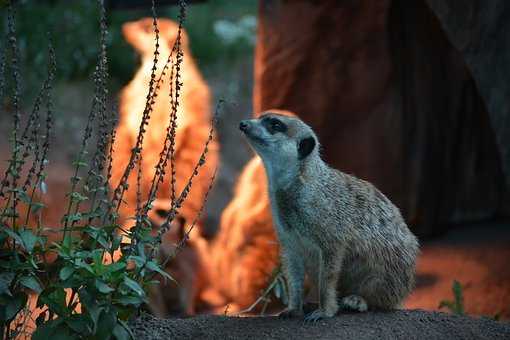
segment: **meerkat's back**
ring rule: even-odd
[[[398,208],[382,193],[375,186],[368,182],[347,174],[334,170],[345,183],[341,206],[345,207],[343,220],[349,222],[350,226],[341,230],[347,234],[347,255],[343,264],[349,275],[341,276],[338,285],[340,295],[348,296],[356,293],[364,297],[371,308],[387,309],[396,307],[402,302],[402,298],[410,293],[414,287],[415,261],[418,254],[418,241],[407,226]],[[360,280],[366,280],[368,275],[373,279],[373,283],[365,286],[360,286]]]

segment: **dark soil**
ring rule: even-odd
[[[146,314],[132,324],[131,327],[136,339],[316,339],[483,339],[510,339],[510,323],[497,322],[488,318],[477,318],[417,310],[401,310],[390,312],[378,312],[347,314],[342,314],[334,318],[313,323],[305,323],[300,319],[281,319],[277,317],[247,317],[201,316],[182,319],[158,319]]]

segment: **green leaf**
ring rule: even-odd
[[[44,323],[47,316],[47,310],[43,311],[42,311],[36,319],[35,322],[38,328],[40,326]]]
[[[42,203],[38,202],[32,202],[31,205],[31,212],[35,214],[40,210],[46,206]]]
[[[281,286],[278,281],[278,283],[274,286],[274,287],[273,291],[276,298],[280,299],[282,295],[282,290]]]
[[[143,259],[143,262],[146,262],[145,248],[145,244],[142,242],[138,242],[137,245],[136,245],[139,256]]]
[[[94,267],[98,267],[101,268],[104,266],[103,263],[103,256],[104,254],[102,249],[95,249],[92,253],[92,255],[94,263]]]
[[[454,280],[452,288],[454,294],[455,302],[455,311],[453,311],[457,314],[464,314],[464,309],[463,292],[463,288],[461,284],[456,280]]]
[[[76,160],[72,162],[72,165],[76,167],[88,167],[88,163],[85,162],[80,160]]]
[[[70,195],[72,201],[75,202],[81,202],[87,200],[89,198],[83,195],[78,192],[72,192]]]
[[[6,218],[19,217],[19,215],[16,211],[11,208],[8,208],[0,214],[1,217]]]
[[[113,332],[113,330],[117,322],[117,316],[113,309],[105,309],[101,314],[100,318],[99,318],[97,327],[96,332],[96,338],[101,339],[105,339],[105,340],[110,338]]]
[[[93,323],[93,333],[95,333],[97,328],[98,320],[99,322],[99,317],[104,308],[100,307],[96,306],[98,305],[92,304],[94,305],[90,305],[87,309],[89,316]]]
[[[62,242],[62,246],[67,249],[70,249],[72,244],[72,238],[69,234],[65,236]]]
[[[104,282],[98,279],[95,280],[95,285],[98,290],[102,293],[107,294],[115,290],[109,286]]]
[[[75,265],[80,268],[84,269],[90,273],[93,274],[95,274],[94,270],[91,265],[87,263],[80,259],[78,259],[77,261],[76,259]]]
[[[138,296],[122,296],[118,298],[114,301],[124,306],[128,306],[132,305],[136,307],[137,307],[143,303],[144,301],[144,299]]]
[[[5,320],[9,320],[13,319],[26,304],[27,300],[27,296],[25,293],[19,292],[13,298],[9,299],[7,304],[5,307]]]
[[[62,288],[58,287],[47,292],[44,292],[39,296],[38,305],[41,303],[46,304],[51,311],[61,316],[65,316],[69,314],[69,310],[67,309],[66,300],[66,291]]]
[[[70,317],[65,319],[65,322],[69,327],[71,329],[77,333],[83,336],[87,335],[91,330],[89,326],[86,318],[81,314],[75,314],[70,316]]]
[[[11,291],[10,293],[9,287],[11,283],[15,276],[15,274],[11,272],[3,272],[1,273],[0,274],[0,295],[5,294],[9,296],[12,296]]]
[[[18,199],[22,201],[24,203],[28,205],[28,203],[29,205],[31,200],[27,193],[21,189],[18,190],[14,190],[12,191],[16,191]]]
[[[94,218],[103,216],[103,212],[104,213],[101,209],[98,208],[91,212],[85,213],[83,215],[84,218]]]
[[[59,274],[60,279],[63,281],[67,280],[68,278],[72,276],[72,275],[75,271],[76,270],[72,267],[69,266],[62,268]]]
[[[35,245],[39,240],[38,237],[33,234],[31,230],[21,230],[19,233],[23,246],[28,253],[32,253],[33,249]]]
[[[97,238],[97,242],[105,249],[109,249],[109,245],[105,237],[101,235]]]
[[[51,338],[51,340],[53,336],[57,330],[57,327],[64,321],[61,319],[53,319],[55,320],[50,320],[37,327],[36,331],[32,334],[32,340],[47,340]]]
[[[120,323],[117,323],[114,328],[113,330],[113,334],[116,339],[119,340],[125,340],[132,339],[131,335],[125,327],[125,326]]]
[[[20,278],[20,283],[24,286],[30,289],[39,294],[42,290],[42,288],[40,284],[37,279],[33,276],[24,276]]]
[[[126,263],[122,262],[114,262],[110,264],[105,266],[106,270],[105,272],[107,273],[111,273],[116,272],[122,270],[126,268]]]
[[[154,271],[162,275],[165,279],[169,279],[177,283],[177,282],[170,274],[163,270],[161,268],[158,264],[152,261],[150,261],[146,263],[146,266],[149,270]]]
[[[78,292],[79,299],[82,304],[82,312],[87,314],[91,320],[93,324],[93,328],[92,333],[96,333],[97,324],[101,313],[104,308],[98,306],[95,298],[93,293],[89,293],[85,288],[81,288]]]
[[[151,281],[147,281],[146,284],[150,286],[156,285],[160,285],[162,283],[158,280],[149,280]]]
[[[279,280],[280,284],[283,292],[281,300],[282,301],[284,305],[288,305],[289,302],[288,299],[289,296],[286,282],[282,275],[281,277],[280,275]]]
[[[20,236],[14,231],[9,228],[3,228],[3,231],[7,234],[19,244],[22,245],[23,243],[23,242]]]
[[[143,257],[135,255],[132,255],[128,257],[128,260],[132,260],[134,261],[137,268],[138,268],[142,267],[145,263],[145,259]]]
[[[78,338],[77,334],[73,334],[72,329],[66,324],[62,318],[56,318],[58,319],[51,320],[38,327],[32,336],[32,340],[49,340],[47,339],[56,340],[73,340]]]
[[[113,235],[113,238],[111,246],[112,250],[117,250],[121,244],[122,238],[120,235]]]
[[[141,287],[137,282],[133,280],[128,277],[125,277],[124,280],[124,284],[139,295],[142,296],[146,295],[145,294],[145,293]]]
[[[68,221],[69,222],[76,222],[81,220],[82,218],[82,214],[79,212],[75,214],[65,215],[63,219]]]

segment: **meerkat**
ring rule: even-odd
[[[349,309],[361,312],[378,309],[387,310],[397,308],[414,287],[415,265],[419,247],[417,239],[408,228],[396,206],[370,183],[329,167],[320,157],[318,140],[312,129],[298,118],[267,112],[255,119],[241,121],[239,128],[245,135],[250,145],[263,161],[268,180],[268,187],[274,224],[281,251],[281,259],[289,290],[289,306],[279,315],[283,317],[303,316],[303,289],[305,273],[318,290],[319,307],[305,317],[306,322],[334,316],[339,309]]]
[[[149,217],[156,230],[166,219],[166,213],[171,209],[172,203],[170,199],[174,193],[178,196],[185,186],[199,159],[209,135],[211,124],[210,90],[191,54],[190,43],[186,32],[182,27],[181,34],[181,44],[183,59],[180,68],[180,82],[182,82],[177,110],[177,129],[175,137],[174,169],[175,173],[175,190],[172,190],[172,162],[168,161],[163,180],[159,187]],[[136,141],[146,102],[146,96],[151,78],[154,57],[155,35],[152,18],[144,18],[123,24],[122,31],[124,38],[134,49],[141,58],[141,64],[133,78],[121,91],[119,103],[119,122],[113,147],[114,151],[111,185],[114,189],[120,182]],[[159,52],[155,79],[161,78],[160,88],[154,102],[141,153],[141,161],[142,175],[140,181],[140,189],[143,201],[147,198],[160,156],[169,123],[169,117],[172,107],[169,94],[171,87],[175,96],[175,83],[172,79],[170,68],[163,76],[162,71],[176,41],[180,26],[171,20],[160,18],[158,22],[159,36]],[[194,314],[197,288],[201,281],[200,248],[205,241],[198,232],[202,226],[202,221],[198,221],[194,231],[190,236],[189,245],[164,268],[180,283],[175,287],[172,282],[157,287],[162,291],[151,294],[151,306],[155,314],[162,316],[173,314]],[[190,192],[179,211],[177,226],[164,236],[160,250],[163,255],[171,252],[180,235],[173,231],[182,231],[183,227],[192,223],[201,208],[212,177],[219,160],[219,147],[215,136],[209,145],[206,161],[195,178]],[[130,217],[134,216],[137,199],[137,171],[132,171],[128,179],[129,187],[134,189],[127,191],[123,199],[127,203],[121,205],[119,213],[124,227],[128,229],[133,223]]]
[[[189,41],[186,31],[181,29],[181,46],[183,53],[183,60],[180,66],[180,72],[182,85],[177,110],[177,129],[175,137],[175,191],[177,196],[185,185],[201,155],[204,145],[208,138],[211,122],[210,91],[195,62],[191,53]],[[118,185],[135,144],[146,102],[146,94],[151,77],[151,70],[153,66],[155,35],[152,18],[144,18],[137,21],[125,23],[122,27],[122,33],[126,40],[141,55],[141,65],[131,81],[121,91],[119,105],[120,118],[115,138],[112,177],[113,188]],[[175,84],[171,84],[171,71],[167,70],[164,76],[154,104],[144,141],[142,152],[142,168],[141,191],[144,198],[148,193],[165,138],[171,110],[171,104],[169,96],[170,86],[175,90]],[[190,193],[178,213],[188,222],[192,222],[200,209],[211,178],[219,161],[219,147],[215,137],[209,145],[206,163],[201,168],[193,183]],[[158,19],[159,39],[159,55],[156,74],[156,80],[159,76],[176,40],[179,28],[178,24],[168,19]],[[133,216],[136,199],[136,190],[128,190],[124,198],[128,204],[121,205],[120,213],[123,220]],[[155,198],[171,198],[171,165],[168,161],[165,175]],[[128,181],[131,188],[136,186],[136,171],[133,171]]]

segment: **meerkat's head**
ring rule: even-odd
[[[285,111],[271,110],[263,113],[258,119],[241,120],[239,128],[245,135],[249,143],[266,164],[268,163],[281,167],[289,166],[303,162],[314,155],[318,154],[318,142],[315,134],[310,127],[298,118],[290,115]]]
[[[139,20],[125,23],[122,27],[122,32],[125,39],[130,44],[142,55],[152,56],[155,46],[155,32],[152,18],[143,18]],[[179,27],[178,23],[168,19],[159,18],[157,22],[158,23],[160,51],[166,49],[169,51],[173,46],[177,38]],[[181,37],[182,49],[188,49],[188,39],[186,31],[182,27],[181,32]]]

